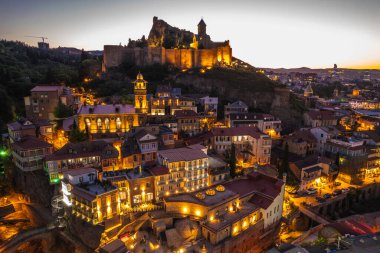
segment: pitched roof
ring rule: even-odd
[[[215,136],[245,136],[247,135],[257,139],[261,138],[259,137],[261,136],[267,136],[259,131],[257,128],[251,127],[234,127],[232,128],[213,128],[211,131],[214,137]]]
[[[30,90],[32,91],[30,92],[50,92],[59,90],[62,86],[36,86]]]
[[[229,107],[235,107],[237,108],[244,107],[248,108],[248,106],[243,102],[239,100],[232,103],[228,103],[227,105],[224,106]]]
[[[155,176],[165,175],[170,173],[168,168],[164,166],[156,166],[154,167],[149,169],[151,173]]]
[[[199,25],[204,25],[205,27],[206,24],[203,19],[203,17],[198,24]]]
[[[284,137],[285,140],[294,142],[302,143],[300,142],[316,143],[317,141],[317,140],[312,133],[308,130],[298,130],[289,135]]]
[[[335,112],[327,111],[308,111],[307,113],[312,120],[332,120],[336,119],[334,113]]]
[[[23,150],[37,149],[44,148],[48,148],[52,147],[52,144],[47,143],[47,142],[37,138],[33,136],[25,136],[19,141],[12,143],[12,146],[16,148],[16,149]]]
[[[191,110],[177,110],[174,112],[174,116],[177,118],[191,118],[198,117],[198,115],[195,111]]]
[[[57,160],[70,159],[82,157],[99,156],[104,159],[109,158],[117,158],[119,154],[116,148],[109,144],[104,141],[83,141],[85,142],[73,143],[68,143],[62,147],[62,148],[46,158],[47,161]]]
[[[255,193],[269,197],[274,199],[276,197],[280,194],[282,185],[284,184],[282,180],[268,176],[258,172],[254,172],[250,174],[249,173],[248,177],[225,183],[224,186],[228,189],[240,195],[241,198],[249,194]]]
[[[294,164],[301,170],[303,168],[307,167],[321,163],[330,164],[334,161],[326,157],[320,157],[315,155],[311,155],[302,159],[292,162]]]
[[[116,105],[110,104],[106,105],[94,105],[96,106],[88,105],[83,105],[79,108],[78,113],[79,114],[134,114],[135,112],[135,107],[132,105],[114,104]]]
[[[159,155],[163,157],[169,161],[169,162],[188,161],[192,161],[192,160],[208,158],[208,156],[202,151],[197,149],[183,148],[178,148],[174,149],[162,150],[158,151]]]

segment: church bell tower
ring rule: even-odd
[[[134,86],[134,95],[135,99],[134,100],[134,105],[137,113],[147,113],[148,111],[147,92],[146,88],[147,84],[147,81],[144,80],[142,74],[139,72],[137,76],[137,79],[133,82]]]

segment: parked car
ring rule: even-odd
[[[317,191],[317,189],[315,188],[310,188],[306,190],[306,193],[309,195],[315,194]]]

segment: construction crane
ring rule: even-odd
[[[24,36],[27,37],[38,38],[42,39],[43,44],[44,42],[44,40],[49,38],[45,37],[39,36]]]

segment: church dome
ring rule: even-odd
[[[143,80],[143,75],[139,72],[137,76],[137,80]]]

